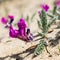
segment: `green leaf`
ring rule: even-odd
[[[42,37],[40,38],[44,38],[46,33],[42,33],[38,32],[38,34]]]
[[[38,25],[39,28],[42,29],[41,22],[39,21],[37,21]]]
[[[37,12],[33,13],[33,14],[30,20],[33,21],[34,16],[35,18],[36,13]]]
[[[42,32],[45,33],[47,32],[47,20],[46,13],[43,9],[41,12],[41,20],[42,28]]]
[[[39,32],[37,33],[41,36],[44,34]]]
[[[50,13],[47,13],[48,16],[52,18],[54,17],[54,15]]]
[[[58,17],[58,20],[60,20],[60,14]]]
[[[53,9],[53,15],[56,14],[57,6],[55,5]]]
[[[60,15],[60,12],[58,11],[55,12],[59,15]]]
[[[58,11],[55,12],[58,14],[58,20],[60,20],[60,12]]]
[[[37,55],[41,54],[44,49],[44,40],[41,39],[40,42],[34,52],[34,55]]]
[[[26,19],[25,19],[29,26],[29,16],[27,16]]]
[[[29,19],[29,16],[27,16],[26,19],[27,23]]]
[[[60,47],[58,46],[59,54],[60,52]]]
[[[49,22],[48,27],[49,29],[50,27],[57,19],[57,17],[55,17]]]

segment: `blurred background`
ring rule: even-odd
[[[16,20],[19,18],[21,18],[19,17],[23,14],[24,15],[31,14],[37,10],[40,9],[40,4],[45,3],[47,4],[51,7],[50,10],[53,6],[53,2],[56,0],[0,0],[0,17],[5,16],[6,18],[8,14],[9,15],[10,13],[10,15],[14,15]]]
[[[53,6],[55,0],[0,0],[0,19],[1,21],[1,17],[6,17],[6,19],[8,15],[13,15],[15,19],[14,18],[14,23],[13,24],[17,22],[23,14],[24,17],[28,16],[26,15],[32,16],[33,13],[40,10],[40,5],[46,3],[44,4],[48,4],[50,7],[51,10]],[[32,23],[32,29],[34,27],[36,23]],[[38,16],[39,15],[36,15],[35,21]],[[38,28],[36,27],[37,28],[33,30],[35,30]]]
[[[29,26],[32,32],[34,32],[38,30],[37,22],[36,21],[38,16],[38,12],[40,9],[40,5],[43,4],[48,4],[50,7],[51,10],[54,4],[54,1],[56,0],[0,0],[0,21],[2,17],[6,17],[7,19],[8,15],[13,15],[14,16],[14,20],[13,24],[16,24],[19,20],[22,15],[25,17],[28,15],[30,16],[28,17],[33,16],[31,15],[37,11],[37,13],[34,19],[34,22],[29,24],[31,25]],[[3,25],[2,26],[0,22],[0,27],[4,26]],[[1,29],[0,29],[1,32],[3,30]],[[34,28],[35,27],[37,28]],[[5,34],[5,33],[4,32],[4,34]]]

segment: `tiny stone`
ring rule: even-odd
[[[52,55],[47,56],[50,57],[52,57]]]

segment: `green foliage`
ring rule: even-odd
[[[47,19],[46,14],[44,10],[42,10],[41,13],[41,20],[42,28],[42,32],[45,33],[47,32]]]
[[[58,20],[60,20],[60,12],[58,11],[56,11],[56,12],[58,16]]]
[[[58,11],[55,12],[59,15],[57,16],[60,16],[60,12]]]
[[[25,19],[29,26],[29,16],[27,16],[26,19]]]
[[[44,49],[44,43],[45,43],[43,39],[41,39],[40,42],[35,50],[34,55],[37,55],[41,54]]]
[[[39,36],[40,34],[43,38],[44,36],[47,32],[48,29],[47,20],[46,14],[44,10],[42,10],[41,13],[40,18],[42,19],[39,21],[37,21],[38,25],[38,27],[42,29],[42,33],[39,33]]]
[[[38,32],[41,37],[42,37],[42,41],[41,39],[40,42],[35,50],[34,54],[36,55],[40,55],[38,54],[42,53],[43,50],[45,45],[46,45],[44,41],[45,35],[47,34],[48,30],[51,26],[57,19],[59,17],[55,17],[53,14],[52,19],[52,20],[48,22],[47,15],[45,11],[43,10],[42,9],[40,16],[38,16],[42,19],[39,21],[37,21],[39,28],[43,29],[42,30],[42,33]]]
[[[42,28],[41,23],[38,19],[37,23],[39,28],[41,29]]]
[[[48,25],[46,13],[44,10],[42,10],[40,16],[38,16],[42,19],[39,21],[37,21],[38,25],[39,28],[42,29],[42,33],[40,33],[38,32],[40,36],[42,36],[43,39],[48,31]]]
[[[26,19],[27,23],[29,20],[29,16],[27,16]]]
[[[33,14],[30,20],[31,20],[32,23],[34,16],[35,18],[36,13],[37,12],[33,13]]]
[[[51,13],[47,13],[48,16],[52,18],[55,16]]]
[[[49,28],[50,28],[52,24],[56,21],[58,17],[53,17],[55,18],[51,18],[53,19],[49,22],[48,27]]]
[[[25,19],[28,24],[29,27],[31,21],[32,23],[33,21],[33,20],[36,14],[36,13],[37,12],[33,13],[32,17],[30,18],[28,15]]]
[[[56,14],[57,6],[55,5],[53,9],[53,15]]]
[[[38,32],[38,33],[41,37],[41,39],[44,38],[47,33],[46,31],[46,33],[42,33]]]
[[[40,36],[42,37],[42,40],[40,40],[40,43],[38,44],[37,48],[36,48],[34,54],[37,55],[41,54],[44,49],[44,46],[47,46],[46,43],[44,41],[45,36],[47,33],[52,24],[58,19],[60,19],[59,17],[60,17],[60,12],[57,11],[57,6],[55,5],[53,9],[53,12],[52,12],[53,14],[47,13],[44,10],[41,11],[41,13],[39,17],[40,17],[41,20],[40,21],[39,20],[37,22],[38,23],[38,26],[39,28],[42,29],[42,33],[38,32]],[[48,22],[48,20],[47,20],[47,14],[49,17],[51,17],[51,20]],[[58,47],[60,53],[60,47]],[[49,53],[48,50],[46,49],[47,52]],[[57,15],[56,14],[57,13]],[[57,16],[57,15],[59,15]]]
[[[42,37],[44,37],[44,36],[48,31],[48,30],[55,21],[57,20],[58,16],[56,18],[53,14],[52,19],[52,20],[48,22],[47,23],[48,19],[47,21],[47,16],[45,15],[47,15],[45,11],[43,10],[42,9],[40,16],[41,20],[36,22],[38,23],[38,27],[42,29],[42,33],[40,33],[39,32],[40,36],[42,34]]]

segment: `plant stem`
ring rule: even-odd
[[[58,11],[55,12],[59,15],[60,15],[60,12]]]
[[[45,46],[45,48],[48,54],[50,54],[50,53],[47,48],[47,46]]]

